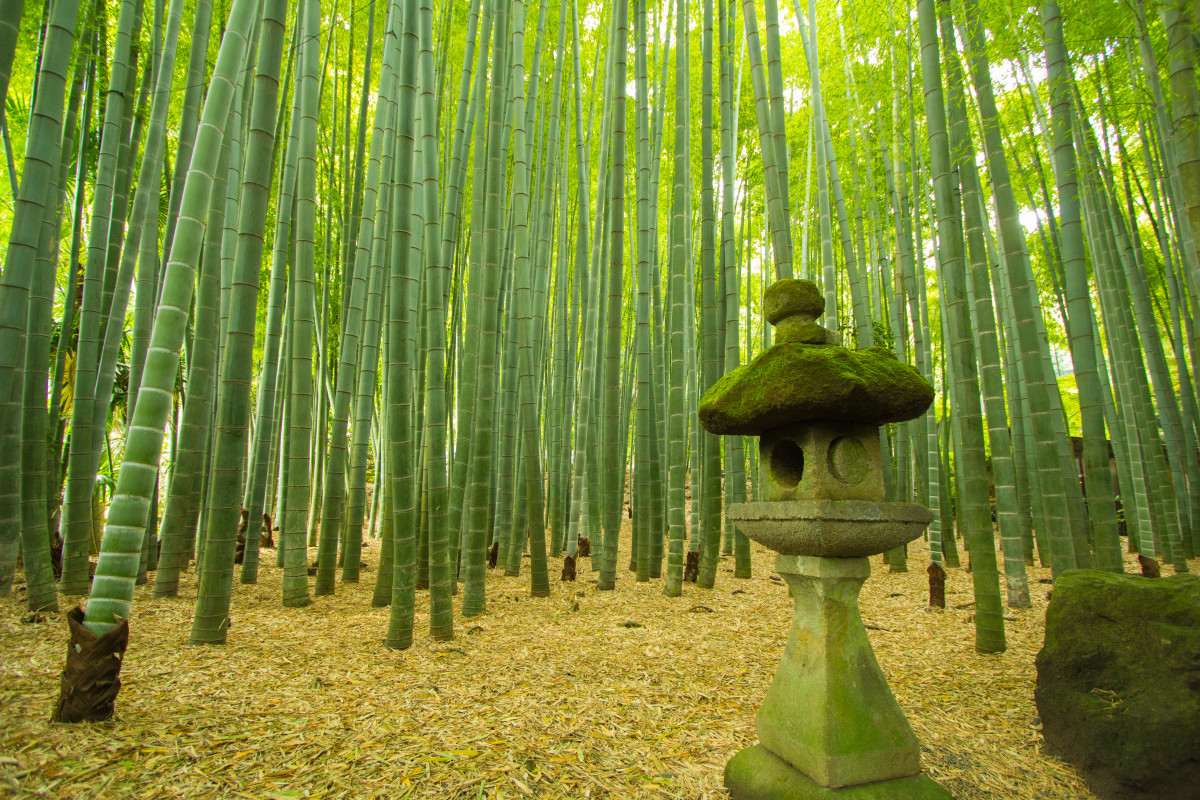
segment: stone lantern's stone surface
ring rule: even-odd
[[[776,327],[776,344],[749,364],[723,377],[703,396],[699,411],[701,423],[712,433],[759,436],[765,501],[730,505],[728,515],[750,538],[778,552],[776,569],[788,584],[794,603],[793,624],[781,663],[756,718],[759,743],[738,753],[726,766],[725,781],[735,800],[760,800],[949,798],[948,792],[921,772],[918,742],[877,664],[858,610],[858,594],[870,571],[868,557],[916,539],[933,518],[928,509],[913,504],[885,502],[878,425],[917,417],[932,403],[933,389],[921,375],[880,347],[857,351],[830,344],[832,337],[816,321],[825,308],[822,296],[812,281],[786,279],[769,286],[764,299],[765,317]]]
[[[858,351],[827,344],[828,333],[813,320],[823,310],[823,301],[812,281],[784,279],[768,288],[763,299],[768,321],[776,327],[775,344],[744,366],[725,375],[706,392],[699,408],[699,417],[706,430],[718,434],[758,435],[792,423],[837,421],[873,425],[909,420],[921,415],[933,401],[934,389],[914,368],[897,360],[887,349],[875,347]]]

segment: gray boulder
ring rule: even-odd
[[[1200,577],[1184,574],[1158,580],[1093,571],[1071,571],[1057,577],[1047,613],[1045,643],[1037,658],[1036,701],[1048,750],[1079,768],[1094,793],[1102,799],[1194,800],[1200,796]]]

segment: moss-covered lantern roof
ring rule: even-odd
[[[764,315],[776,329],[775,344],[746,365],[726,374],[704,394],[699,406],[700,423],[711,433],[726,435],[756,435],[784,425],[819,420],[881,424],[908,420],[921,416],[933,401],[934,389],[912,366],[901,362],[889,351],[879,346],[856,351],[829,343],[831,335],[814,320],[824,312],[824,300],[815,284],[809,280],[783,279],[769,286],[764,297]]]

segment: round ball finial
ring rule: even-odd
[[[768,322],[773,325],[786,318],[798,314],[805,314],[815,319],[823,314],[825,309],[825,300],[814,281],[801,279],[781,279],[770,285],[764,292],[764,314]]]
[[[815,321],[825,312],[825,300],[814,281],[799,279],[780,279],[765,290],[763,305],[765,319],[776,328],[775,341],[781,343],[822,344],[830,343],[829,332]]]

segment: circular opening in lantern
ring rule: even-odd
[[[835,478],[845,484],[854,485],[859,483],[866,478],[870,471],[869,459],[865,448],[856,438],[849,436],[837,437],[831,444],[828,455],[829,469]]]
[[[803,475],[804,463],[803,450],[792,441],[785,439],[775,444],[772,450],[770,460],[770,467],[772,475],[775,481],[787,488],[794,488],[800,481]]]

